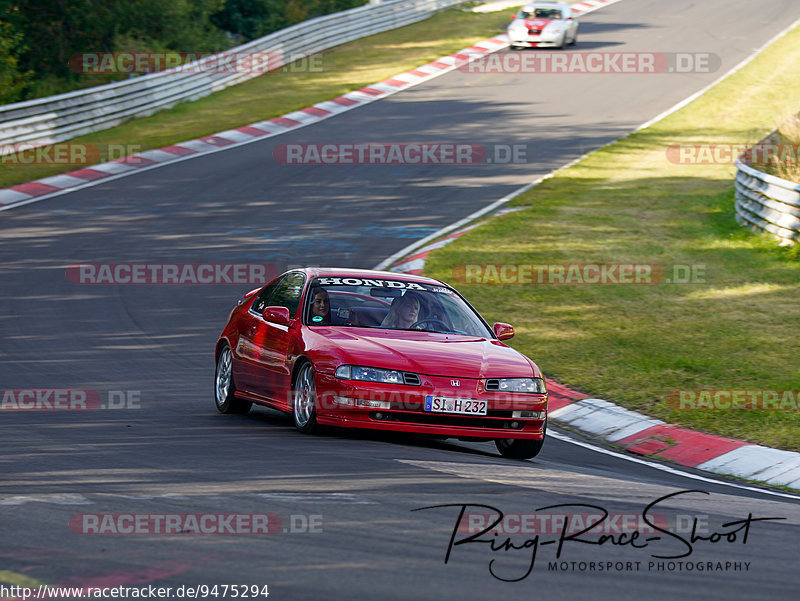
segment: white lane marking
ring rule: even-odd
[[[648,466],[654,469],[696,480],[711,483],[768,495],[781,497],[796,500],[800,500],[800,496],[793,494],[759,488],[751,486],[723,481],[687,472],[665,465],[648,461],[638,458],[629,456],[582,441],[580,441],[560,433],[548,430],[547,436],[604,454],[620,459]]]
[[[258,493],[257,496],[263,498],[279,502],[312,503],[324,503],[333,502],[355,504],[378,504],[377,502],[362,496],[349,493]]]
[[[134,495],[130,495],[115,493],[96,493],[96,496],[128,499],[133,500],[144,500],[165,499],[169,500],[178,499],[189,499],[192,497],[176,493],[169,493],[153,495],[142,494]]]
[[[64,493],[62,494],[52,494],[25,496],[19,496],[7,497],[0,499],[0,506],[17,506],[35,502],[62,505],[88,505],[94,503],[80,494]]]

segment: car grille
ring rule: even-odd
[[[488,391],[498,391],[500,390],[499,379],[488,379],[486,382],[485,386],[485,390]]]
[[[409,385],[416,386],[420,386],[420,379],[417,374],[408,372],[403,373],[404,384]]]
[[[510,419],[511,411],[490,411],[488,416],[465,416],[436,413],[419,413],[393,411],[389,412],[370,412],[371,419],[378,421],[388,421],[445,426],[500,429],[504,428],[521,430],[526,420]],[[512,428],[512,423],[518,424],[516,428]],[[490,414],[498,414],[493,416]]]

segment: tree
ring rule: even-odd
[[[16,31],[10,23],[0,21],[0,104],[12,103],[22,99],[24,91],[28,87],[31,74],[30,72],[20,73],[18,65],[18,56],[24,49],[22,35]]]

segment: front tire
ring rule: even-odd
[[[220,351],[217,362],[215,372],[215,404],[218,410],[224,414],[247,414],[252,407],[252,403],[235,397],[235,387],[232,370],[232,358],[230,348],[226,343]]]
[[[314,379],[313,365],[309,362],[305,362],[300,368],[295,379],[293,386],[293,417],[296,428],[301,432],[305,434],[311,434],[319,429],[316,418],[316,389]]]
[[[537,456],[540,452],[543,446],[546,434],[546,424],[545,422],[542,440],[510,439],[496,439],[495,442],[497,448],[503,457],[514,459],[530,459]]]

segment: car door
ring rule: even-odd
[[[250,392],[284,404],[288,400],[277,398],[281,391],[288,388],[288,380],[291,376],[286,357],[290,339],[294,332],[290,326],[266,321],[261,314],[255,316],[256,320],[246,334],[253,347],[258,349],[257,358],[250,364],[252,371],[250,375]],[[255,302],[253,306],[263,312],[263,308],[269,306],[287,307],[291,317],[295,318],[300,302],[306,275],[300,272],[294,272],[286,275],[278,282],[264,305],[257,307]]]
[[[258,332],[263,319],[261,315],[264,308],[268,305],[269,299],[276,286],[284,279],[280,278],[267,286],[257,295],[248,311],[241,313],[238,322],[237,342],[233,351],[233,376],[238,390],[257,394],[257,366],[260,360],[261,350],[261,343]],[[266,332],[266,328],[261,328],[262,333]]]

